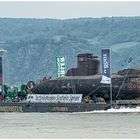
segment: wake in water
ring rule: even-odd
[[[132,108],[126,107],[128,108],[124,107],[122,107],[118,109],[113,108],[106,110],[98,110],[86,112],[77,112],[78,113],[136,113],[140,112],[140,107]],[[76,112],[75,112],[75,113],[76,113]]]
[[[118,109],[116,109],[112,108],[107,110],[108,111],[101,110],[103,111],[92,111],[95,112],[103,112],[116,113],[123,113],[136,112],[140,112],[140,107],[132,108],[126,107],[128,108],[122,107]]]

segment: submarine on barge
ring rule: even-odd
[[[93,55],[89,53],[84,53],[86,54],[79,54],[77,57],[77,68],[73,68],[69,69],[64,77],[51,79],[43,81],[35,86],[32,90],[33,95],[34,94],[81,94],[83,95],[83,99],[90,101],[96,102],[96,100],[101,100],[107,102],[111,101],[110,100],[110,85],[108,84],[103,84],[101,83],[101,79],[102,75],[100,73],[100,61],[97,56],[93,56]],[[116,73],[112,73],[111,75],[112,87],[112,99],[115,100],[136,100],[140,99],[140,69],[130,68],[128,69],[121,70]]]
[[[90,53],[85,53],[77,55],[77,68],[73,68],[69,69],[64,77],[58,78],[46,79],[42,80],[39,84],[35,84],[30,90],[30,93],[28,93],[26,101],[12,102],[0,102],[0,112],[79,112],[99,110],[106,110],[112,107],[119,107],[123,106],[128,107],[134,107],[139,106],[140,102],[140,69],[136,69],[132,68],[122,70],[116,73],[111,74],[112,84],[112,99],[113,101],[111,106],[110,101],[110,85],[100,83],[102,75],[100,73],[100,61],[98,57]],[[59,99],[63,99],[67,97],[67,99],[73,98],[77,98],[79,100],[72,100],[69,102],[62,100],[55,101],[52,99],[60,97]],[[32,82],[30,82],[30,83],[32,86]]]

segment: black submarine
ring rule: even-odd
[[[45,80],[43,81],[32,89],[33,94],[82,94],[84,98],[82,99],[87,98],[94,101],[99,98],[107,102],[110,100],[110,85],[108,84],[103,84],[100,82],[102,76],[100,72],[100,61],[98,57],[99,56],[93,56],[93,54],[89,53],[85,53],[83,54],[79,54],[77,57],[77,68],[73,68],[69,69],[64,77],[60,78]],[[125,69],[111,74],[112,84],[112,98],[114,101],[117,100],[135,100],[140,99],[140,69],[130,68],[129,69]]]

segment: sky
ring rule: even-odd
[[[16,18],[44,18],[63,19],[73,18],[86,17],[94,17],[92,18],[103,17],[122,16],[140,16],[140,1],[136,1],[134,2],[130,1],[126,2],[116,1],[117,2],[109,1],[111,2],[103,1],[98,2],[96,1],[87,1],[89,2],[84,1],[78,2],[80,1],[67,1],[69,2],[63,1],[44,1],[40,2],[34,1],[36,2],[31,1],[29,2],[25,1],[19,2],[18,1],[14,2],[4,2],[0,1],[0,16],[1,18],[5,17]]]

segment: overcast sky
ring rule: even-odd
[[[52,18],[63,19],[70,18],[89,17],[97,17],[124,16],[140,16],[140,1],[134,2],[91,2],[93,1],[87,2],[73,2],[75,1],[67,2],[64,1],[60,2],[51,2],[47,1],[41,2],[32,2],[34,1],[28,2],[2,2],[1,0],[0,5],[0,17],[4,17],[21,18]]]

